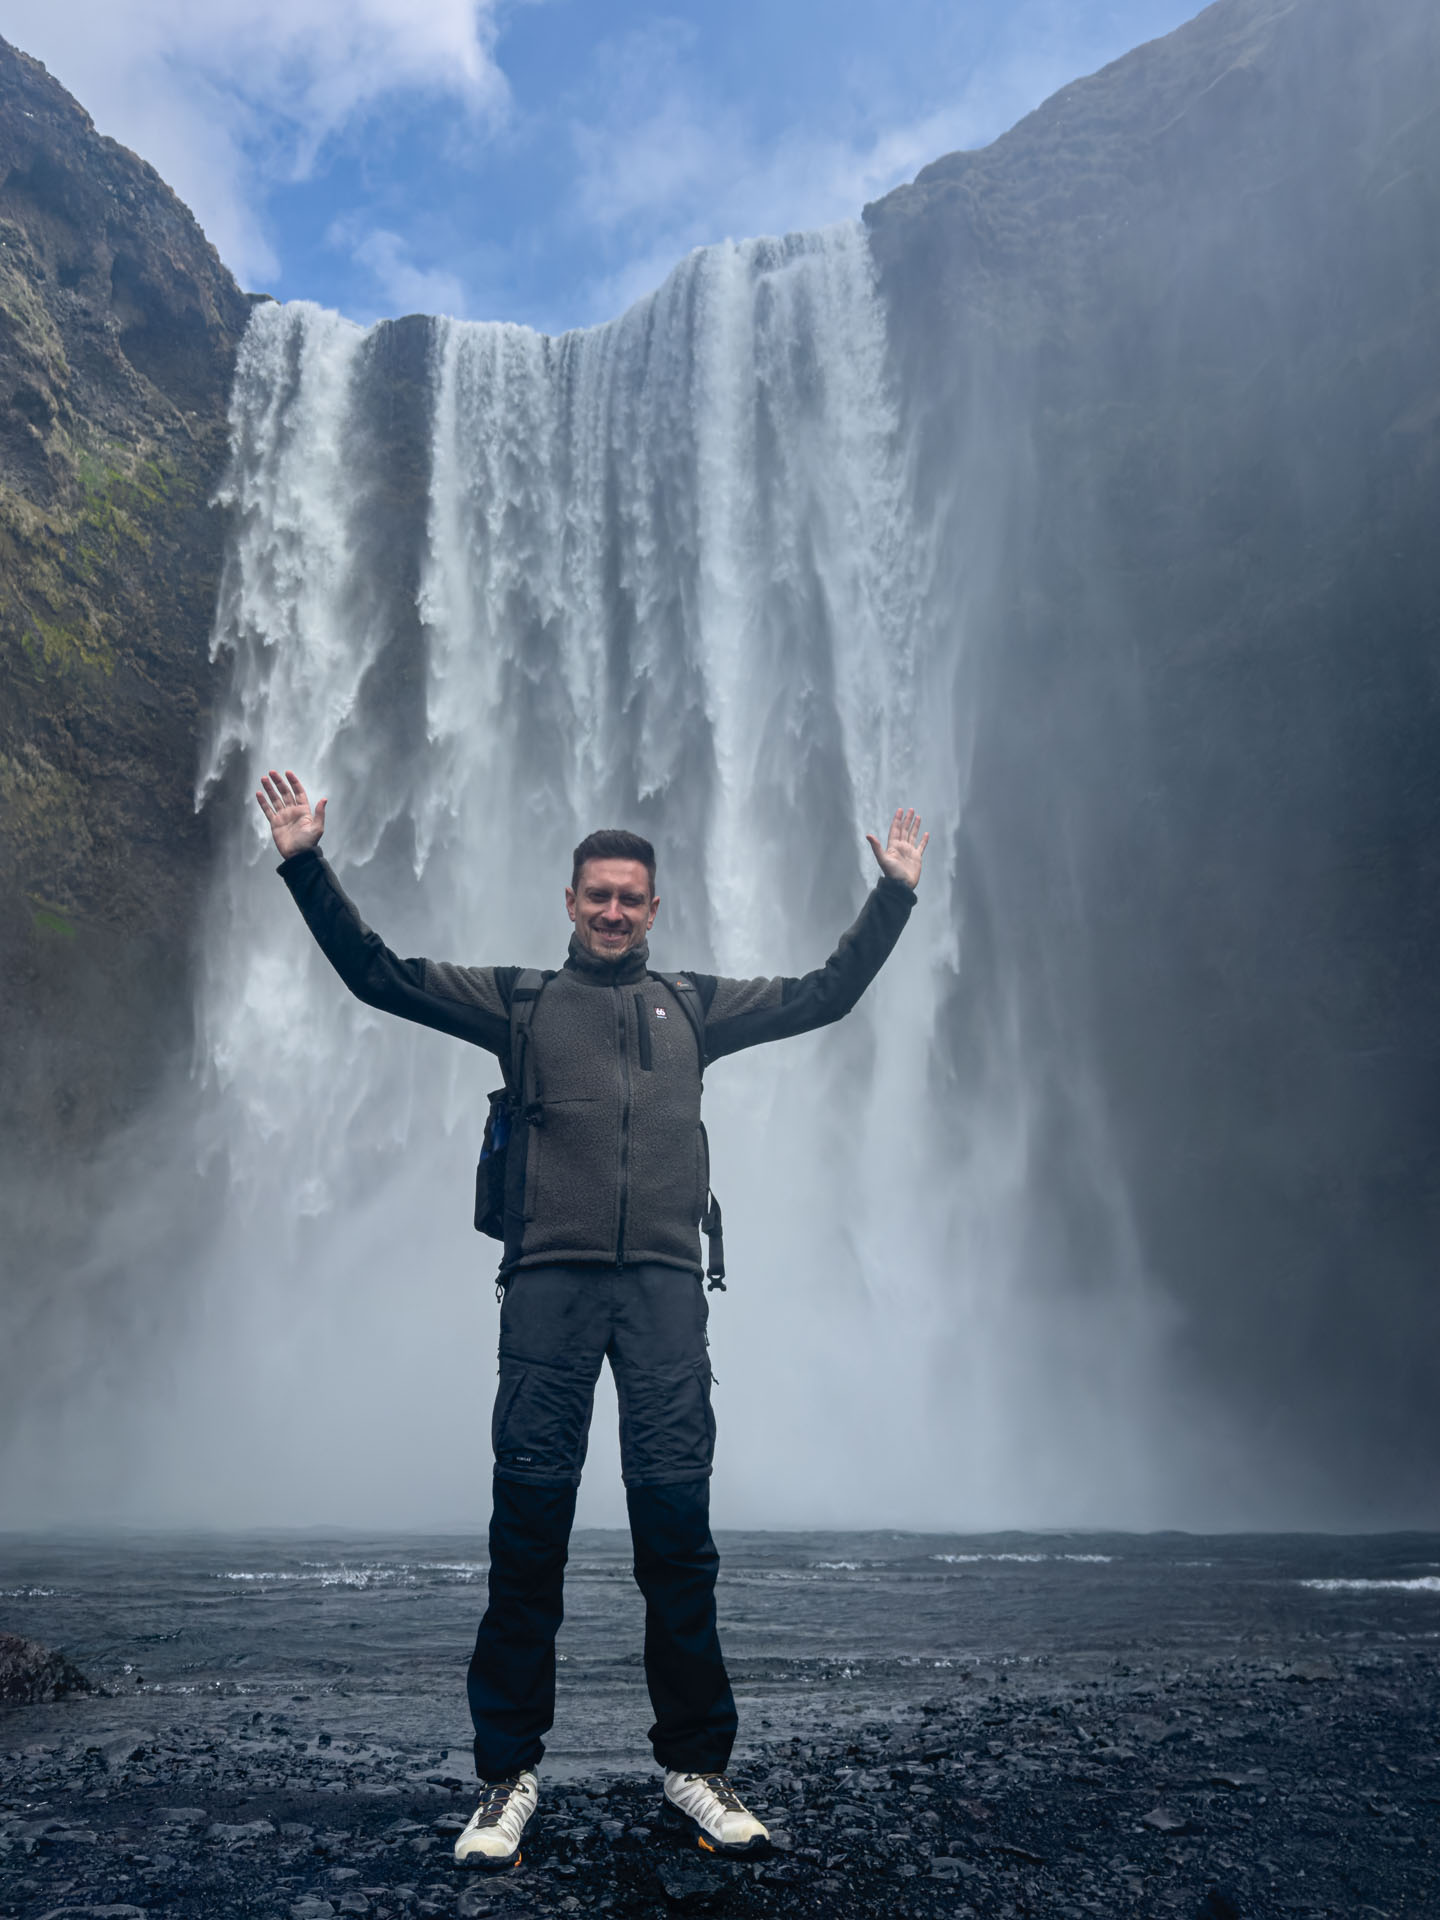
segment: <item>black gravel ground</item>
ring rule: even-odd
[[[1304,1663],[1235,1659],[1180,1671],[1141,1663],[1068,1679],[1056,1663],[1001,1677],[993,1669],[944,1676],[947,1692],[916,1701],[896,1719],[748,1749],[736,1783],[775,1831],[771,1855],[735,1864],[702,1858],[661,1822],[658,1778],[543,1786],[520,1868],[501,1877],[456,1870],[450,1847],[474,1800],[469,1782],[409,1751],[300,1731],[286,1715],[236,1712],[224,1737],[195,1725],[8,1754],[0,1762],[0,1913],[25,1919],[246,1916],[322,1920],[338,1915],[555,1916],[591,1912],[653,1920],[677,1911],[753,1916],[1023,1916],[1243,1920],[1282,1915],[1440,1916],[1440,1634],[1405,1647]]]

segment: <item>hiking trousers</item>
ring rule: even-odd
[[[714,1439],[706,1329],[708,1307],[700,1276],[655,1264],[626,1267],[560,1266],[521,1269],[510,1277],[501,1311],[499,1383],[491,1426],[495,1460],[488,1599],[467,1676],[477,1775],[497,1780],[539,1763],[555,1711],[555,1636],[563,1619],[563,1577],[600,1365],[608,1357],[617,1389],[622,1465],[634,1554],[634,1575],[645,1600],[644,1667],[655,1720],[648,1736],[660,1765],[685,1771],[722,1770],[728,1762],[738,1722],[718,1640],[714,1593],[718,1556],[709,1530],[709,1485]]]

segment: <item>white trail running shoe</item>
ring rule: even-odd
[[[743,1855],[761,1851],[769,1847],[770,1836],[766,1827],[743,1804],[723,1772],[685,1773],[671,1770],[665,1774],[664,1795],[667,1813],[687,1826],[695,1835],[700,1849],[728,1855]]]
[[[538,1806],[538,1782],[534,1771],[524,1770],[514,1777],[482,1785],[479,1805],[454,1845],[456,1865],[490,1871],[501,1871],[517,1865],[521,1859],[520,1842],[524,1827]]]

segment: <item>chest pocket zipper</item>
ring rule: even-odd
[[[649,1071],[653,1066],[652,1035],[647,1014],[647,1007],[645,995],[638,991],[634,996],[637,1023],[639,1064],[642,1070]]]

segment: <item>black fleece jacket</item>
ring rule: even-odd
[[[747,1047],[813,1030],[849,1013],[890,953],[914,905],[915,893],[903,884],[883,876],[823,967],[801,977],[738,980],[691,973],[706,1011],[704,1061],[698,1055],[692,1026],[665,975],[650,972],[643,945],[614,962],[598,960],[572,939],[568,958],[536,1000],[530,1035],[533,1090],[544,1120],[527,1133],[523,1240],[507,1254],[507,1265],[652,1262],[701,1271],[698,1223],[705,1208],[710,1170],[700,1112],[704,1065]],[[511,994],[520,970],[398,958],[363,922],[318,848],[286,859],[279,869],[318,943],[348,988],[363,1002],[481,1047],[509,1064]]]

